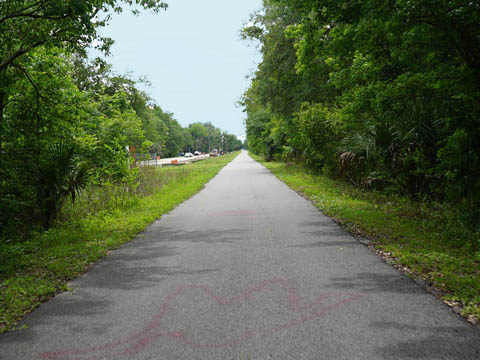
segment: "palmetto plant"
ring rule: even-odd
[[[424,147],[434,145],[437,140],[437,131],[442,125],[443,119],[439,118],[435,112],[427,107],[421,102],[421,101],[417,101],[406,105],[403,112],[396,119],[394,123],[393,132],[392,134],[395,142],[405,145],[403,146],[414,144]]]
[[[442,120],[428,105],[419,100],[405,103],[400,112],[386,112],[370,119],[363,127],[345,137],[340,144],[338,161],[340,174],[356,185],[371,187],[371,183],[382,180],[374,177],[386,178],[400,190],[413,195],[424,192],[428,189],[430,178],[427,170],[435,165],[436,157],[435,147],[438,137],[438,130],[442,125]]]
[[[37,202],[43,225],[47,229],[50,227],[52,222],[56,217],[65,199],[70,197],[73,203],[77,195],[88,183],[91,173],[91,166],[86,162],[79,162],[73,144],[59,143],[49,147],[45,155],[40,161],[37,166],[34,179],[37,190]]]
[[[362,132],[356,132],[347,136],[343,139],[339,148],[338,164],[339,168],[339,174],[353,184],[359,186],[365,181],[365,168],[367,165],[367,160],[376,152],[376,139],[375,128],[372,126],[366,126]]]

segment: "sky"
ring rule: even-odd
[[[112,64],[115,72],[122,74],[131,72],[134,77],[146,76],[152,85],[144,89],[164,111],[173,112],[176,119],[184,126],[194,122],[209,122],[221,129],[242,138],[245,132],[244,125],[245,115],[236,103],[248,87],[249,81],[246,77],[253,72],[261,58],[255,43],[240,39],[240,28],[248,21],[250,13],[260,9],[262,0],[167,0],[168,9],[157,14],[144,11],[140,15],[134,16],[128,8],[122,14],[114,14],[108,26],[101,31],[101,35],[111,37],[115,42],[107,61]]]

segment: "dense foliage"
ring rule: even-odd
[[[456,0],[442,1],[414,0],[334,0],[265,0],[262,10],[254,14],[242,32],[245,38],[258,40],[263,57],[242,100],[247,114],[247,137],[249,149],[268,158],[276,157],[291,161],[300,161],[329,175],[343,178],[355,185],[404,193],[414,197],[427,198],[458,204],[463,221],[477,228],[480,218],[480,116],[480,3]]]
[[[0,3],[0,241],[8,241],[29,235],[33,229],[50,228],[64,204],[74,202],[81,191],[92,186],[105,187],[114,184],[135,183],[138,172],[134,170],[126,148],[134,149],[137,158],[178,156],[181,151],[208,151],[214,148],[226,151],[238,150],[242,144],[236,137],[221,131],[209,123],[195,123],[184,129],[175,119],[172,113],[166,112],[143,91],[139,90],[138,80],[115,74],[104,60],[88,61],[84,51],[93,41],[107,53],[112,40],[99,37],[97,30],[106,24],[112,11],[120,12],[122,3],[157,11],[167,6],[159,0],[90,0],[86,1],[34,0],[7,0]]]

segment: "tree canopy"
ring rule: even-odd
[[[133,5],[134,12],[141,8],[157,12],[166,8],[166,3],[156,0],[95,0],[77,1],[47,0],[8,0],[0,2],[0,241],[9,236],[26,235],[38,226],[48,228],[53,222],[63,203],[69,199],[73,202],[86,185],[104,186],[132,181],[136,174],[132,168],[126,148],[135,148],[138,160],[154,156],[173,157],[184,151],[208,151],[215,147],[222,150],[236,150],[242,146],[240,141],[209,123],[196,123],[183,128],[172,113],[163,110],[146,92],[139,89],[142,80],[114,73],[108,63],[103,59],[88,60],[84,50],[94,44],[106,53],[113,40],[100,37],[98,30],[107,24],[112,12],[121,12],[124,5]]]
[[[342,1],[318,0],[265,0],[261,11],[255,13],[242,31],[244,37],[259,42],[263,58],[242,101],[247,114],[247,137],[249,148],[270,158],[274,157],[304,162],[312,168],[330,175],[343,178],[358,186],[396,191],[416,197],[427,197],[464,204],[466,220],[476,227],[480,214],[480,141],[478,135],[480,103],[480,6],[479,2],[418,0],[410,1],[395,0],[389,1],[367,0]]]

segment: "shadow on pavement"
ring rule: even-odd
[[[338,226],[332,219],[326,217],[321,219],[316,219],[312,221],[304,221],[299,224],[304,228],[311,227],[319,228],[323,228],[328,227],[330,231],[335,231],[337,228],[339,233],[347,234],[347,232],[343,231],[343,229]],[[318,217],[318,213],[314,215]]]
[[[138,290],[157,285],[171,276],[180,275],[201,275],[221,271],[217,269],[187,269],[183,267],[151,264],[157,264],[156,259],[176,256],[181,254],[181,247],[175,247],[164,243],[182,242],[205,243],[210,244],[228,242],[242,239],[239,235],[244,232],[239,230],[217,231],[199,231],[173,230],[155,227],[140,234],[136,240],[115,251],[94,266],[90,272],[77,280],[80,287],[92,287],[109,289]]]
[[[319,239],[320,241],[304,244],[294,245],[290,245],[290,247],[306,248],[325,247],[348,247],[361,246],[361,244],[357,241],[351,235],[341,228],[331,220],[327,218],[326,220],[305,221],[299,224],[303,228],[302,233]]]
[[[397,331],[414,333],[417,339],[409,341],[402,341],[377,349],[376,352],[381,358],[428,359],[480,359],[480,331],[466,323],[466,327],[444,326],[415,326],[408,324],[397,322],[376,322],[371,324],[371,326],[379,329],[383,332]]]
[[[333,240],[329,241],[325,241],[319,241],[314,243],[310,243],[297,245],[289,245],[289,247],[306,248],[317,248],[336,247],[347,247],[360,246],[360,244],[352,240],[350,241],[337,241]]]
[[[193,231],[183,230],[175,230],[167,228],[158,228],[158,227],[145,234],[146,238],[160,243],[171,242],[181,242],[204,243],[210,244],[221,243],[229,243],[234,241],[244,239],[241,235],[245,233],[245,230],[237,229],[213,230],[214,229],[206,230],[197,230]]]
[[[38,325],[51,323],[51,317],[59,317],[63,319],[67,316],[77,316],[94,318],[98,315],[104,314],[113,305],[113,301],[102,299],[96,299],[92,296],[88,294],[83,294],[75,297],[70,293],[64,293],[56,296],[54,300],[55,306],[48,306],[42,305],[31,314],[22,322],[28,326],[25,330],[9,332],[0,337],[1,343],[13,342],[17,343],[19,342],[26,343],[33,342],[37,336],[37,331],[33,329]],[[110,325],[105,323],[104,329],[96,329],[104,334],[108,329]],[[64,324],[68,327],[71,325],[67,322]]]
[[[375,293],[386,292],[421,294],[425,294],[425,290],[422,288],[412,280],[401,274],[386,274],[370,272],[363,272],[351,277],[341,277],[331,278],[332,283],[328,285],[328,286],[343,290],[348,289],[366,293],[371,292]]]
[[[155,286],[166,279],[170,276],[181,275],[197,275],[220,271],[216,269],[188,270],[181,267],[161,266],[129,266],[128,262],[112,260],[109,259],[104,261],[96,267],[95,272],[92,276],[86,276],[78,280],[81,287],[90,287],[106,289],[137,290]]]

